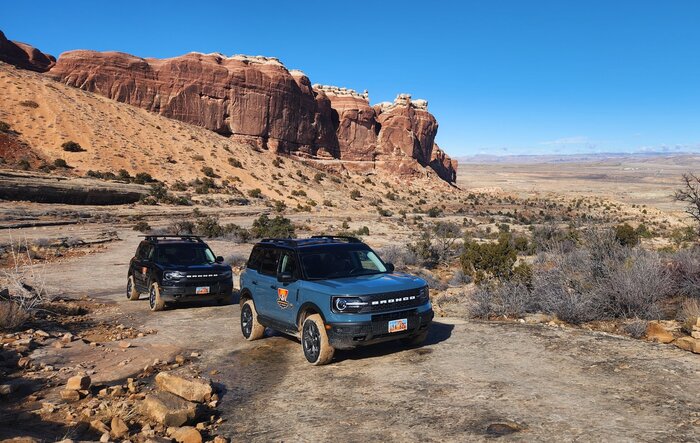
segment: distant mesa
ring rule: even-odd
[[[260,56],[209,54],[194,52],[168,59],[142,58],[120,52],[70,51],[61,54],[57,61],[33,48],[10,42],[3,35],[0,44],[0,59],[21,68],[44,72],[57,81],[171,118],[199,126],[262,148],[317,160],[340,160],[344,168],[362,171],[378,170],[405,176],[421,176],[431,171],[448,182],[456,181],[457,163],[435,145],[434,141],[438,126],[436,119],[428,112],[426,100],[412,100],[409,94],[399,94],[394,102],[370,106],[368,92],[359,93],[350,88],[313,84],[301,70],[288,70],[277,58]]]

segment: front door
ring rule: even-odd
[[[276,305],[277,293],[276,289],[278,264],[280,253],[279,249],[271,248],[265,248],[261,255],[261,260],[256,280],[255,291],[255,299],[256,309],[259,314],[274,320],[278,320]]]
[[[282,251],[279,259],[278,274],[291,274],[295,280],[291,282],[282,283],[276,280],[275,285],[277,297],[276,303],[278,311],[277,317],[290,327],[294,327],[296,320],[296,314],[298,310],[298,294],[299,284],[298,280],[299,272],[294,252],[288,251]]]

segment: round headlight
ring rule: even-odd
[[[343,298],[338,298],[335,303],[337,311],[344,311],[347,307],[347,300]]]

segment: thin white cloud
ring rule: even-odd
[[[588,144],[592,141],[588,137],[584,136],[574,136],[568,137],[561,138],[554,140],[542,142],[538,144],[545,145],[554,145],[558,146],[575,145]]]

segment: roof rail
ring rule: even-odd
[[[169,235],[153,234],[145,234],[138,237],[143,237],[149,240],[157,240],[160,238],[164,239],[171,238],[178,238],[184,240],[196,241],[201,243],[205,243],[200,236],[196,235],[173,235],[167,234]]]
[[[334,235],[316,235],[311,237],[311,238],[320,239],[339,239],[347,241],[349,243],[362,243],[362,241],[355,237],[350,236]]]

